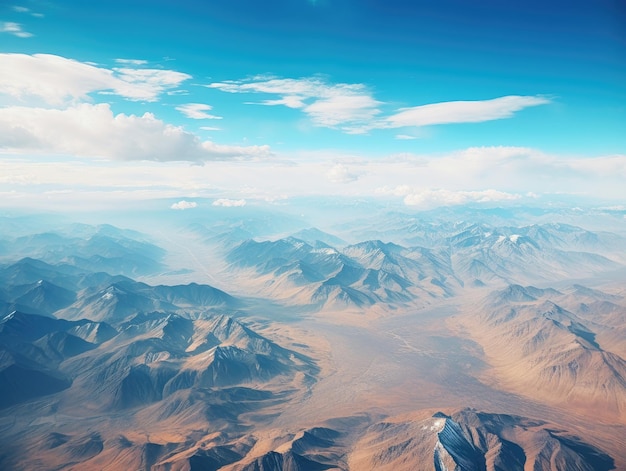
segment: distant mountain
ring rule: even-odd
[[[232,266],[241,269],[253,268],[265,283],[264,293],[299,304],[332,307],[362,307],[380,303],[404,303],[419,297],[446,297],[452,295],[454,289],[462,284],[451,271],[450,261],[445,252],[437,252],[421,248],[407,248],[378,241],[369,241],[347,246],[339,250],[322,243],[312,244],[291,237],[284,239],[259,242],[250,239],[228,252],[227,260]]]
[[[314,246],[318,243],[326,244],[331,247],[342,247],[348,245],[348,243],[342,239],[338,237],[313,227],[312,228],[304,229],[292,234],[293,238],[305,241],[309,244]]]
[[[164,285],[154,286],[138,282],[124,276],[92,271],[65,264],[54,265],[38,260],[26,258],[15,263],[0,268],[0,282],[3,286],[0,292],[0,313],[7,313],[16,310],[73,319],[87,318],[117,322],[122,321],[128,316],[141,312],[164,311],[179,311],[196,312],[216,308],[235,308],[240,302],[226,293],[211,286],[192,283],[185,285],[168,286]]]
[[[199,285],[194,283],[187,285],[168,286],[164,285],[153,286],[127,279],[121,279],[110,284],[106,283],[87,288],[78,292],[76,301],[71,305],[57,312],[58,317],[73,319],[85,317],[95,320],[105,320],[109,322],[119,322],[134,314],[161,311],[175,312],[180,311],[203,311],[209,308],[216,308],[235,307],[239,303],[236,299],[222,291],[207,285]]]
[[[17,261],[17,262],[0,267],[0,282],[5,286],[5,290],[9,287],[13,287],[21,285],[35,284],[40,280],[44,280],[60,287],[71,290],[75,288],[78,281],[81,275],[85,271],[64,265],[54,265],[28,257]]]
[[[375,239],[348,245],[342,244],[339,249],[320,239],[325,234],[315,229],[298,232],[303,238],[290,237],[269,241],[247,240],[228,250],[225,258],[230,268],[241,270],[252,268],[260,294],[283,299],[289,303],[331,307],[350,306],[360,307],[383,303],[405,303],[415,299],[449,297],[465,287],[501,286],[588,277],[624,268],[619,257],[605,257],[615,247],[626,247],[626,240],[617,235],[596,233],[563,224],[532,225],[519,228],[504,226],[496,228],[476,223],[416,223],[408,230],[420,233],[419,241],[427,246],[407,246]],[[244,277],[252,274],[241,272]]]
[[[478,237],[473,236],[456,243],[452,257],[454,272],[466,281],[478,281],[488,284],[493,281],[503,281],[507,283],[526,283],[541,280],[568,279],[574,274],[578,277],[589,276],[618,269],[622,265],[599,254],[583,252],[564,251],[560,249],[543,247],[531,238],[520,234],[505,235],[497,232],[490,232]]]
[[[55,265],[64,264],[92,272],[102,271],[117,274],[133,275],[150,274],[162,268],[161,260],[165,254],[164,250],[145,240],[145,237],[136,232],[118,229],[111,226],[105,225],[87,229],[83,227],[74,233],[54,232],[39,233],[4,239],[3,259],[7,262],[14,262],[25,257],[35,258]]]

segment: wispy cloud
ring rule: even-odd
[[[337,128],[345,132],[354,134],[365,133],[375,129],[414,128],[425,126],[458,123],[473,123],[508,118],[525,108],[551,103],[548,98],[541,96],[505,96],[487,100],[442,102],[398,109],[384,114],[382,108],[388,105],[376,99],[366,85],[358,83],[353,84],[343,83],[334,84],[321,77],[311,77],[298,79],[267,77],[260,76],[249,79],[217,82],[208,85],[208,87],[231,93],[251,93],[279,96],[255,102],[246,103],[269,106],[283,106],[294,109],[298,109],[308,115],[314,125],[322,127]],[[414,139],[411,134],[399,134],[396,139]]]
[[[114,115],[108,104],[90,104],[84,103],[63,110],[39,108],[17,107],[0,108],[0,148],[19,153],[25,152],[46,155],[58,154],[82,157],[99,157],[118,160],[187,161],[199,162],[218,160],[267,158],[270,154],[269,146],[234,146],[217,144],[210,141],[202,141],[198,136],[183,129],[163,122],[149,112],[140,116],[121,114]]]
[[[192,209],[197,207],[197,203],[195,202],[191,202],[184,200],[182,200],[178,202],[171,205],[170,208],[176,210],[181,210]]]
[[[183,104],[175,108],[187,117],[191,119],[222,119],[222,117],[213,115],[206,112],[212,110],[212,106],[206,104],[194,103],[190,103],[188,104]]]
[[[13,22],[0,22],[0,33],[8,33],[21,38],[28,38],[33,36],[33,34],[23,30],[21,24]]]
[[[184,81],[190,79],[190,75],[172,70],[132,68],[117,68],[109,69],[55,55],[43,54],[28,55],[7,53],[0,55],[0,70],[4,70],[0,77],[0,94],[6,94],[17,98],[36,97],[43,99],[48,104],[59,105],[70,101],[83,100],[93,93],[114,94],[130,100],[141,101],[156,101],[163,92],[177,87]]]
[[[386,117],[384,126],[393,128],[406,127],[418,127],[432,125],[460,123],[474,123],[509,118],[516,112],[525,108],[550,103],[550,100],[544,97],[526,96],[505,96],[500,98],[478,101],[454,101],[437,103],[401,109],[396,113]]]
[[[147,60],[135,59],[129,59],[117,58],[119,59],[115,59],[115,62],[120,64],[129,65],[140,66],[149,64]]]
[[[381,103],[374,99],[371,93],[364,84],[349,84],[343,83],[333,84],[320,77],[314,77],[295,79],[264,77],[255,77],[247,80],[218,82],[208,85],[208,87],[231,93],[252,93],[274,95],[278,95],[279,99],[268,99],[249,104],[256,104],[268,106],[276,106],[280,105],[295,109],[300,109],[309,116],[313,123],[317,126],[333,128],[337,127],[347,132],[357,132],[381,112],[378,107]]]
[[[40,18],[44,16],[44,15],[40,13],[34,12],[29,8],[22,6],[20,6],[16,5],[12,7],[13,11],[20,13],[24,13],[29,14],[32,16]]]

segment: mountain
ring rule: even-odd
[[[573,470],[596,471],[613,469],[613,460],[603,452],[583,442],[579,438],[557,431],[558,427],[542,421],[504,414],[492,414],[469,409],[464,409],[448,414],[439,412],[428,418],[418,413],[412,417],[397,417],[371,426],[357,444],[349,459],[350,469],[367,469],[403,471],[449,471],[456,470],[479,471],[495,470],[520,471],[531,469],[541,471]]]
[[[172,304],[153,297],[144,291],[142,284],[134,282],[117,282],[102,288],[98,287],[88,288],[78,293],[76,302],[55,314],[59,317],[69,319],[76,319],[86,317],[96,321],[118,322],[122,321],[129,316],[139,312],[165,311],[173,311],[177,308]]]
[[[0,463],[13,469],[27,469],[45,456],[48,463],[72,462],[89,469],[110,455],[115,462],[136,463],[151,449],[149,460],[155,467],[171,458],[180,463],[223,463],[237,461],[245,455],[241,448],[226,446],[200,450],[200,443],[208,443],[208,438],[195,432],[200,424],[208,424],[236,438],[248,429],[239,425],[247,413],[259,420],[297,392],[309,388],[314,382],[318,369],[310,359],[299,353],[284,348],[234,319],[223,315],[204,315],[192,319],[169,313],[138,314],[119,324],[117,328],[87,320],[73,321],[15,313],[0,321],[0,347],[5,350],[1,357],[2,407],[26,417],[33,413],[54,428],[23,424],[2,432],[2,441],[11,440],[11,435],[28,437],[10,450],[0,452]],[[120,442],[120,433],[129,427],[126,419],[140,423],[142,428],[157,434],[169,429],[171,434],[185,433],[184,443],[171,442],[156,447],[132,434]],[[37,408],[45,396],[54,407],[46,412]],[[112,428],[99,419],[103,413],[118,424]],[[33,450],[27,458],[23,453],[25,449]]]
[[[619,421],[626,419],[626,361],[619,355],[598,342],[598,334],[604,327],[579,316],[563,308],[551,300],[563,297],[562,293],[552,289],[539,289],[532,287],[511,286],[491,294],[477,310],[478,315],[472,312],[465,316],[463,321],[475,340],[479,342],[494,370],[495,377],[506,387],[542,401],[567,407],[572,410],[592,410],[609,420]]]
[[[35,258],[54,265],[65,264],[92,272],[103,271],[115,274],[137,275],[153,273],[163,267],[161,261],[165,253],[163,249],[145,240],[147,238],[136,232],[123,230],[107,225],[97,227],[83,226],[72,232],[66,233],[62,231],[30,234],[4,240],[4,260],[10,262],[14,262],[24,257]]]
[[[164,216],[167,208],[137,218],[136,226],[160,228],[154,237],[109,226],[47,224],[39,228],[6,223],[0,246],[0,444],[0,469],[87,469],[266,471],[341,470],[605,470],[626,468],[626,290],[623,285],[623,236],[576,226],[573,211],[565,223],[551,217],[562,212],[496,208],[460,213],[452,207],[439,212],[395,211],[360,201],[355,222],[339,218],[324,233],[289,205],[280,207],[297,215],[273,222],[271,211],[250,204],[241,210],[211,207]],[[235,297],[200,280],[213,280],[242,297]],[[337,204],[330,200],[314,211],[320,215]],[[623,213],[615,213],[613,227],[623,227]]]
[[[28,358],[13,352],[9,351],[0,345],[0,409],[6,408],[23,401],[41,397],[62,391],[71,385],[71,379],[52,370],[43,364],[32,361]]]
[[[75,320],[87,317],[96,321],[106,320],[112,322],[122,322],[126,317],[140,312],[169,311],[201,312],[207,309],[234,308],[239,305],[239,301],[222,291],[211,286],[194,283],[170,286],[164,285],[152,286],[121,275],[113,275],[103,272],[92,271],[65,264],[54,265],[38,260],[26,258],[7,266],[0,268],[0,281],[4,287],[0,291],[0,312],[8,313],[17,310]]]
[[[498,232],[488,232],[479,237],[464,238],[461,247],[456,245],[452,257],[454,272],[465,281],[488,283],[498,281],[508,283],[525,283],[542,280],[567,279],[573,272],[579,277],[590,276],[618,269],[622,265],[596,253],[565,251],[560,249],[541,246],[532,238],[519,234],[506,235]]]
[[[348,245],[348,243],[342,239],[336,236],[313,227],[311,228],[303,229],[291,235],[291,237],[304,241],[311,245],[315,246],[317,244],[321,243],[331,247],[342,247]]]
[[[71,304],[76,300],[76,294],[71,291],[44,280],[38,280],[36,283],[15,287],[11,290],[13,294],[11,301],[31,309],[35,312],[40,312],[50,314]]]
[[[18,312],[14,312],[0,319],[0,350],[2,359],[0,369],[0,388],[4,393],[0,398],[0,407],[6,407],[27,400],[55,393],[70,387],[72,375],[59,370],[58,365],[66,359],[83,353],[97,346],[88,340],[105,340],[116,334],[113,328],[105,324],[96,324],[86,320],[74,322]],[[94,330],[102,332],[100,337],[85,334]]]
[[[505,286],[509,284],[526,284],[538,281],[566,280],[574,276],[579,278],[599,275],[624,268],[619,257],[606,258],[610,247],[626,247],[626,240],[607,234],[601,236],[577,227],[557,224],[535,225],[518,228],[505,226],[495,228],[475,223],[443,223],[439,224],[416,222],[410,230],[422,233],[420,240],[427,246],[407,246],[375,239],[348,245],[342,244],[340,249],[316,239],[317,230],[303,233],[304,240],[293,237],[263,241],[247,240],[227,250],[225,258],[229,268],[239,270],[241,276],[252,279],[257,294],[281,299],[290,304],[331,307],[350,306],[363,307],[375,304],[403,304],[414,300],[452,297],[464,287]]]
[[[377,240],[346,246],[341,251],[322,243],[311,245],[301,240],[290,238],[259,242],[250,240],[241,244],[227,254],[227,263],[242,270],[253,268],[257,283],[264,282],[260,288],[263,293],[295,303],[320,307],[337,308],[354,306],[363,307],[381,303],[405,303],[417,298],[447,297],[452,295],[455,288],[463,284],[452,273],[449,259],[445,253],[422,248],[407,248]]]
[[[83,271],[66,265],[53,265],[40,260],[27,257],[5,266],[0,267],[0,281],[3,285],[5,290],[10,286],[16,286],[34,284],[40,280],[44,280],[48,282],[66,289],[74,289],[78,279]]]
[[[233,308],[238,305],[238,301],[226,293],[210,286],[193,283],[185,285],[168,286],[164,285],[152,286],[125,278],[118,278],[114,280],[105,277],[104,283],[86,288],[77,293],[75,302],[66,308],[56,312],[57,317],[72,319],[87,317],[94,320],[105,320],[109,322],[119,322],[134,314],[157,311],[184,312],[201,312],[209,308]]]

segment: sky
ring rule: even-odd
[[[626,204],[626,26],[626,4],[620,0],[571,1],[353,0],[306,0],[152,1],[3,0],[0,4],[0,208],[91,209],[131,206],[162,199],[172,210],[193,210],[207,204],[236,208],[259,201],[284,204],[296,196],[341,196],[381,198],[418,209],[465,204],[548,204],[562,194],[619,206]]]

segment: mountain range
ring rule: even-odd
[[[353,221],[319,229],[295,217],[279,217],[274,232],[269,211],[236,218],[215,209],[194,221],[146,234],[107,225],[61,224],[48,217],[41,230],[31,219],[7,221],[0,217],[0,377],[0,469],[210,471],[421,470],[536,470],[541,471],[626,469],[626,290],[623,285],[626,239],[622,233],[588,229],[528,214],[529,224],[516,226],[507,212],[477,213],[474,221],[426,213],[418,217],[388,211],[379,222]]]

